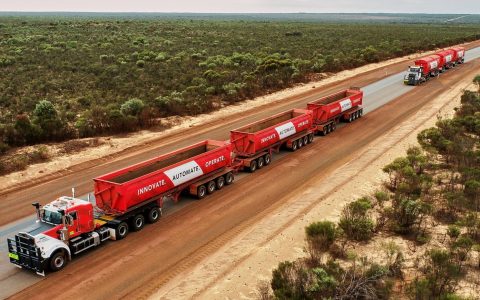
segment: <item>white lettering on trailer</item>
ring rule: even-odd
[[[223,155],[221,156],[206,162],[205,165],[205,167],[208,167],[221,162],[225,161],[225,157]]]
[[[438,66],[438,62],[436,61],[431,61],[433,62],[429,62],[431,63],[429,64],[431,69],[437,68]]]
[[[281,125],[275,128],[281,140],[296,133],[296,130],[294,125],[292,122],[288,122],[288,123]]]
[[[272,134],[266,137],[261,139],[261,144],[262,144],[275,138],[276,136],[275,132],[274,134]]]
[[[199,165],[194,161],[191,161],[184,164],[166,171],[164,172],[170,179],[173,182],[174,186],[177,186],[202,175],[203,175],[203,172]]]
[[[343,112],[351,108],[352,107],[352,103],[350,98],[340,101],[341,112]]]
[[[445,57],[447,64],[449,61],[450,63],[452,59],[452,55],[447,55],[446,58]]]
[[[141,188],[137,191],[137,195],[141,195],[147,192],[151,191],[160,187],[166,185],[165,180],[163,179],[161,180],[156,182],[142,188]]]
[[[309,124],[309,121],[307,120],[304,121],[299,123],[298,126],[298,127],[302,127]]]

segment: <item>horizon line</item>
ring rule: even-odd
[[[56,10],[42,11],[1,11],[0,9],[0,13],[99,13],[116,14],[129,13],[152,14],[156,14],[160,13],[165,14],[237,14],[235,15],[244,14],[401,14],[412,15],[416,14],[431,15],[466,15],[471,16],[480,15],[479,13],[438,13],[416,12],[198,12],[164,11],[166,12],[160,11],[74,11],[62,10],[54,11]]]

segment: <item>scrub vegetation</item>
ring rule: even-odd
[[[268,19],[262,21],[257,18],[229,19],[206,17],[186,18],[125,16],[121,17],[97,16],[0,16],[0,153],[11,147],[132,131],[157,125],[161,118],[174,115],[193,115],[211,111],[220,107],[316,78],[317,73],[335,72],[419,51],[447,46],[480,38],[479,24],[385,24],[315,22]]]
[[[439,119],[435,127],[424,130],[417,136],[420,146],[408,149],[406,157],[399,157],[382,169],[389,176],[384,189],[355,201],[344,207],[338,224],[326,221],[312,223],[306,229],[306,257],[292,262],[281,262],[273,272],[270,287],[263,285],[259,287],[260,298],[265,299],[464,299],[463,295],[478,297],[480,270],[480,75],[474,79],[479,92],[465,91],[461,99],[461,104],[452,119]],[[461,290],[470,285],[470,291]],[[403,252],[409,250],[408,256]]]

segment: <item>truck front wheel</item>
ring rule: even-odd
[[[51,271],[55,272],[60,270],[66,266],[67,262],[67,258],[65,252],[66,251],[61,250],[56,252],[55,252],[51,258],[50,259],[50,263],[49,263]]]
[[[116,231],[116,239],[119,240],[123,239],[124,238],[128,235],[129,229],[128,225],[126,222],[122,222],[117,226]]]

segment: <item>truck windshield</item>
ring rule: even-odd
[[[420,69],[418,68],[410,68],[409,72],[410,71],[411,72],[415,72],[413,73],[419,72]]]
[[[42,216],[43,221],[54,224],[61,224],[62,222],[62,217],[60,213],[58,212],[50,211],[48,210],[44,210]]]

